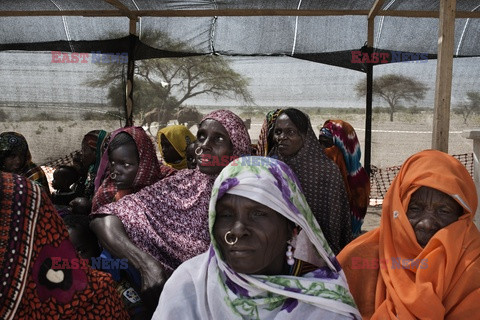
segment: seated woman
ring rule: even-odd
[[[74,161],[78,167],[82,177],[79,192],[81,195],[73,200],[70,204],[74,213],[79,214],[89,214],[91,210],[93,196],[95,192],[95,182],[96,176],[104,150],[104,142],[108,137],[108,133],[104,130],[91,130],[83,138],[81,144],[81,150],[80,159],[74,159]],[[97,190],[100,185],[98,182]]]
[[[212,242],[208,251],[182,264],[173,274],[166,284],[153,319],[346,319],[361,319],[349,290],[345,276],[311,212],[295,175],[290,168],[281,161],[264,157],[243,157],[228,165],[216,180],[211,195],[209,211],[209,228]]]
[[[106,319],[130,319],[110,277],[104,273],[79,264],[78,256],[73,245],[69,240],[69,235],[60,217],[56,212],[50,200],[40,187],[24,177],[9,173],[0,172],[0,218],[2,251],[0,249],[0,272],[2,276],[2,284],[0,284],[0,319],[72,319],[76,318],[89,319],[99,318]]]
[[[412,156],[404,163],[384,198],[380,227],[361,236],[352,242],[339,254],[338,258],[345,271],[354,298],[364,319],[469,319],[480,314],[480,234],[473,221],[478,201],[474,182],[465,167],[453,157],[440,151],[426,150]]]
[[[70,240],[76,250],[78,255],[83,259],[87,259],[92,267],[110,274],[114,280],[114,285],[117,291],[120,295],[126,309],[129,314],[131,319],[144,319],[149,317],[146,314],[141,300],[138,294],[139,287],[134,285],[140,282],[138,271],[132,269],[124,264],[119,266],[116,259],[106,252],[102,252],[96,236],[89,227],[90,218],[85,215],[70,214],[62,217],[68,231]]]
[[[162,157],[166,165],[178,170],[187,169],[186,150],[188,145],[196,140],[195,136],[190,131],[185,125],[172,125],[160,129],[157,134],[157,142]]]
[[[197,149],[197,145],[196,141],[194,141],[189,144],[186,149],[186,154],[187,168],[190,169],[195,169],[197,166],[197,158],[195,154],[195,150]]]
[[[0,135],[0,170],[6,172],[14,173],[25,177],[40,185],[49,196],[51,195],[47,178],[41,167],[36,165],[32,160],[32,157],[25,137],[19,133],[13,132],[2,132]]]
[[[78,184],[80,176],[76,168],[72,166],[60,165],[62,166],[57,167],[53,173],[52,186],[54,190],[51,196],[52,201],[56,208],[58,213],[62,216],[71,212],[71,207],[70,209],[69,203],[78,196]]]
[[[270,150],[269,156],[277,157],[291,167],[299,179],[308,203],[317,221],[320,225],[329,244],[335,254],[353,239],[348,198],[340,171],[333,161],[328,158],[323,151],[314,133],[307,115],[297,109],[290,108],[283,110],[279,110],[274,114],[270,116],[273,122],[269,124],[269,131],[273,139],[273,145]]]
[[[134,194],[128,195],[116,202],[105,205],[92,214],[91,226],[103,246],[114,256],[127,259],[141,272],[143,292],[153,292],[145,295],[146,299],[152,298],[151,305],[155,307],[158,301],[159,292],[167,277],[184,261],[205,251],[210,243],[208,228],[208,203],[214,180],[223,167],[234,157],[238,157],[250,153],[250,138],[242,120],[232,112],[225,110],[218,110],[206,115],[200,124],[197,134],[198,143],[197,154],[203,156],[198,162],[199,169],[191,170],[182,170],[151,185]]]
[[[361,155],[361,148],[355,130],[348,122],[340,120],[327,120],[324,124],[320,131],[319,138],[320,143],[324,146],[326,155],[338,165],[342,174],[349,199],[353,234],[355,238],[361,234],[361,227],[369,205],[370,183],[369,175],[360,163]]]
[[[107,149],[103,155],[96,175],[105,177],[101,185],[96,192],[92,201],[92,211],[94,212],[102,206],[111,202],[117,201],[125,195],[136,192],[147,186],[148,186],[173,173],[175,170],[165,166],[161,166],[156,155],[154,144],[142,127],[128,127],[119,129],[111,133]]]

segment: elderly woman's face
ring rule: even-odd
[[[239,273],[273,275],[282,273],[285,264],[287,241],[292,237],[292,229],[287,219],[275,211],[257,202],[241,196],[226,194],[216,203],[216,218],[213,230],[215,239],[219,245],[224,261],[234,270]],[[235,244],[230,245],[225,242],[225,233],[231,232],[227,240],[231,242],[236,238],[238,239]]]
[[[426,246],[429,241],[434,235],[436,232],[454,222],[463,214],[463,209],[453,198],[446,194],[433,188],[425,187],[421,187],[412,194],[408,207],[407,216],[414,230],[417,241],[422,248]]]
[[[201,124],[197,132],[197,146],[203,153],[197,157],[197,164],[202,173],[213,175],[220,173],[223,168],[229,163],[233,152],[233,146],[228,133],[221,123],[212,119],[206,119]]]
[[[303,136],[295,125],[286,114],[281,114],[277,119],[275,123],[274,130],[274,134],[273,138],[278,148],[278,152],[283,156],[287,157],[295,155],[303,146],[305,136]]]

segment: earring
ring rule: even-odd
[[[117,176],[118,175],[114,172],[113,172],[110,174],[110,178],[113,180],[115,180]]]
[[[237,243],[238,239],[239,238],[233,235],[232,235],[231,231],[229,231],[225,234],[224,238],[225,242],[229,245],[232,246]],[[229,240],[230,237],[230,242]],[[233,238],[234,236],[234,240]]]
[[[295,261],[293,257],[292,247],[293,246],[289,245],[287,247],[286,258],[287,256],[287,264],[291,266],[293,265]]]
[[[198,157],[199,156],[203,153],[203,150],[200,146],[195,149],[195,153]]]

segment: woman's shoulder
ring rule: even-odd
[[[191,184],[197,183],[201,181],[215,180],[216,176],[206,174],[202,173],[199,169],[183,169],[177,171],[173,174],[168,176],[163,179],[158,181],[153,185],[160,186],[163,184],[175,183],[176,184],[180,182]]]
[[[199,283],[204,283],[206,275],[205,270],[202,266],[208,258],[207,251],[182,263],[173,273],[166,283],[162,291],[158,305],[152,319],[168,319],[175,316],[175,318],[190,319],[199,318],[197,305],[198,295],[206,296],[206,292],[198,292],[201,287]],[[195,280],[199,280],[197,284]]]

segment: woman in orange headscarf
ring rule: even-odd
[[[465,319],[480,314],[480,234],[473,221],[478,201],[474,182],[465,167],[453,157],[440,151],[426,150],[412,156],[405,162],[386,195],[384,200],[380,227],[361,236],[345,247],[338,255],[338,259],[345,271],[351,292],[364,319]]]

